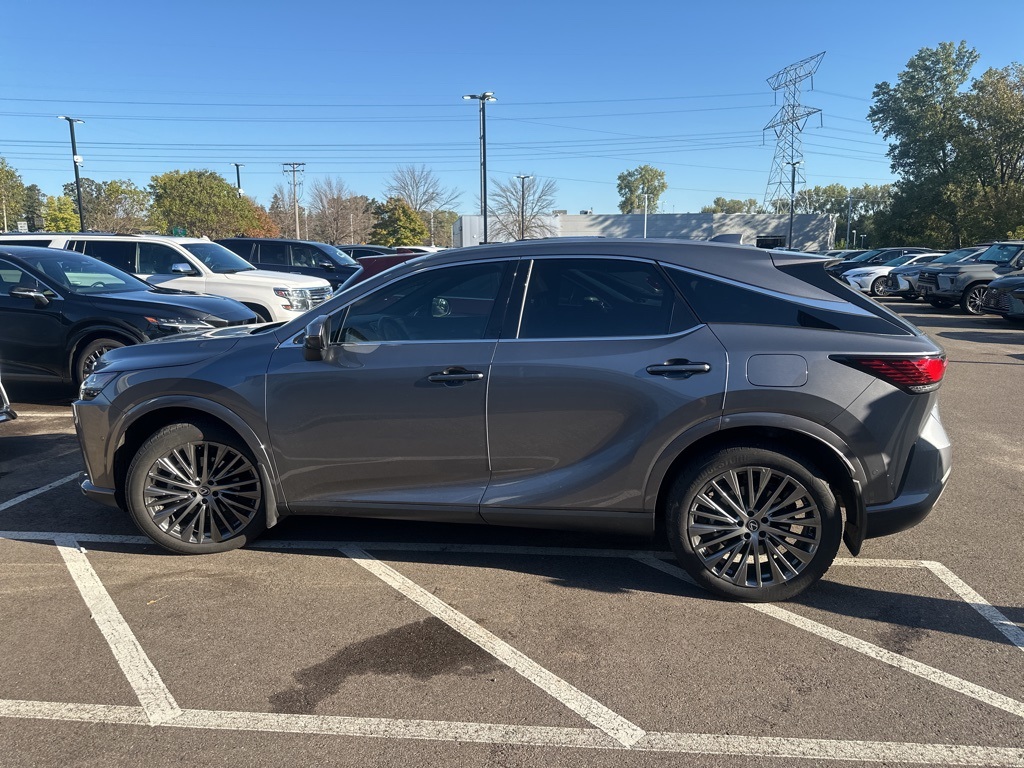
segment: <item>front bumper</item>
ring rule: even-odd
[[[102,488],[96,486],[90,481],[87,472],[82,472],[79,477],[81,488],[85,496],[92,500],[111,507],[118,507],[115,490],[111,488]]]
[[[952,468],[952,451],[949,439],[941,423],[936,406],[932,411],[918,440],[913,448],[896,498],[889,503],[866,506],[866,525],[865,538],[873,538],[893,534],[916,525],[926,517],[940,498]]]
[[[909,278],[902,275],[895,275],[890,273],[886,282],[886,289],[890,295],[899,296],[916,296],[918,292],[916,279]]]

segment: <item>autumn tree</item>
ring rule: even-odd
[[[79,217],[74,204],[70,197],[62,195],[60,196],[48,196],[43,214],[45,229],[51,232],[68,232],[77,231],[80,224]]]
[[[382,245],[391,246],[421,243],[428,234],[427,227],[417,213],[401,198],[389,197],[385,203],[380,204],[376,212],[378,219],[370,234],[371,241]]]
[[[553,179],[540,180],[532,176],[525,179],[513,177],[504,182],[497,182],[489,204],[490,223],[494,239],[509,241],[550,236],[555,232],[544,217],[554,206],[557,185]]]
[[[251,201],[238,196],[236,188],[216,172],[209,170],[194,170],[185,172],[175,171],[152,177],[149,189],[152,195],[152,219],[157,228],[167,232],[179,227],[184,228],[189,236],[207,236],[213,239],[238,235],[255,222]]]
[[[634,169],[622,172],[617,178],[617,190],[620,197],[619,209],[623,214],[645,209],[645,199],[647,213],[657,213],[660,197],[668,188],[665,178],[665,172],[648,165],[642,165]]]

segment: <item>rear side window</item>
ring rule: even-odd
[[[133,241],[85,241],[85,254],[98,259],[129,273],[139,272],[136,266],[136,249],[137,243]]]
[[[619,259],[540,259],[533,262],[529,275],[522,320],[518,337],[522,339],[563,338],[609,338],[668,335],[696,325],[697,321],[678,297],[670,282],[656,265],[647,262]]]
[[[668,272],[701,321],[711,324],[742,324],[783,326],[884,334],[910,334],[907,329],[852,303],[849,304],[849,312],[823,306],[818,302],[764,292],[682,269],[670,268]]]
[[[264,265],[277,266],[288,266],[288,255],[287,251],[288,247],[287,243],[269,242],[264,242],[259,244],[258,248],[259,252],[259,262]]]

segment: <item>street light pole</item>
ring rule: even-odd
[[[486,127],[485,106],[488,101],[496,101],[493,92],[484,92],[480,94],[471,94],[462,96],[464,100],[479,100],[480,140],[481,191],[481,213],[483,220],[483,243],[488,243],[487,202],[486,142]]]
[[[533,177],[529,175],[517,175],[517,177],[521,182],[520,213],[520,231],[519,240],[525,240],[525,181],[528,179],[532,179]]]
[[[790,206],[789,231],[787,245],[789,249],[793,249],[793,234],[795,203],[795,190],[796,166],[802,163],[802,161],[789,161],[785,163],[791,166],[791,193]]]
[[[643,234],[643,238],[646,239],[647,237],[647,223],[648,209],[649,193],[643,193],[644,201],[644,213]]]
[[[240,177],[240,168],[245,166],[244,164],[238,163],[232,163],[236,169],[236,183],[237,193],[240,198],[244,194],[241,186]]]
[[[75,177],[77,202],[80,221],[80,231],[84,233],[85,229],[84,213],[82,201],[82,195],[80,171],[80,165],[83,159],[77,154],[77,149],[74,123],[84,123],[83,120],[61,115],[57,118],[65,120],[69,123]]]

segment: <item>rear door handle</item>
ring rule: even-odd
[[[702,362],[691,362],[687,360],[669,360],[662,364],[658,364],[647,366],[646,370],[649,374],[666,376],[672,378],[687,378],[695,374],[708,373],[711,369],[710,363]]]
[[[469,381],[476,381],[484,379],[484,373],[477,371],[470,371],[461,367],[451,367],[439,372],[428,375],[427,380],[434,383],[455,384],[460,384]]]

